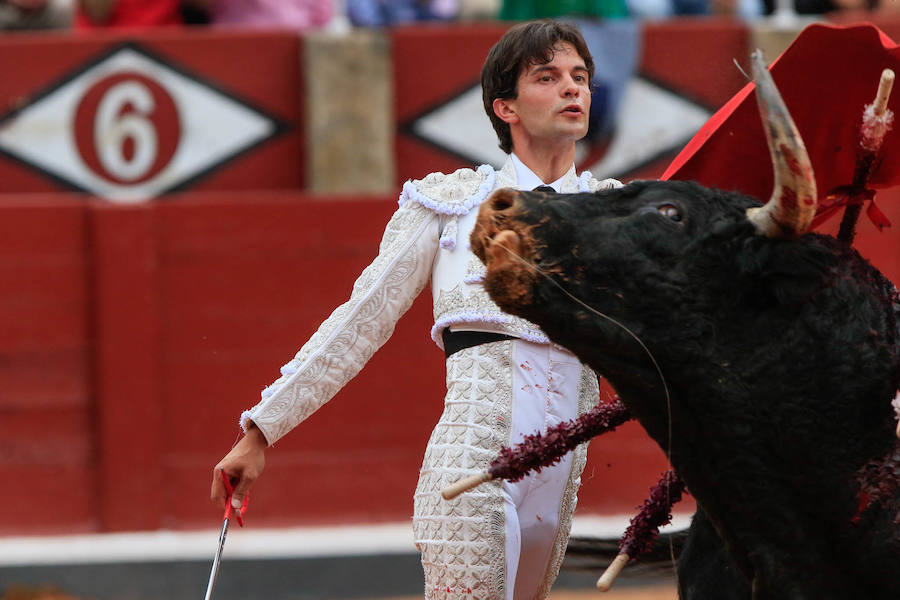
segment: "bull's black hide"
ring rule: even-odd
[[[485,288],[502,309],[532,321],[611,382],[632,413],[667,454],[710,521],[699,519],[682,559],[680,571],[683,598],[748,597],[801,599],[897,598],[900,593],[900,460],[891,401],[900,383],[898,309],[891,283],[852,249],[827,236],[808,234],[792,239],[759,236],[744,213],[756,200],[683,182],[640,182],[598,194],[550,195],[500,190],[484,205],[472,238],[473,248],[488,266]],[[715,556],[722,540],[730,555]]]

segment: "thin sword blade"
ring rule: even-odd
[[[211,600],[213,591],[217,577],[229,525],[229,518],[224,518],[222,528],[219,538],[218,548],[214,557],[207,589],[205,597],[205,600]]]

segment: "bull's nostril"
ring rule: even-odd
[[[511,194],[495,194],[491,199],[491,206],[494,211],[501,212],[513,206],[513,198]]]

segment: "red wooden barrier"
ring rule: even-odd
[[[97,410],[98,506],[101,525],[106,530],[150,529],[159,528],[164,513],[162,487],[164,483],[161,460],[166,430],[178,422],[164,421],[161,392],[160,365],[164,353],[160,337],[163,299],[159,289],[160,268],[155,206],[148,204],[124,207],[98,203],[91,206],[91,253],[94,287],[93,291],[95,360],[95,398]]]
[[[67,197],[39,197],[23,201],[5,200],[0,203],[0,329],[0,412],[5,429],[0,444],[0,478],[4,483],[4,513],[0,518],[0,531],[35,531],[52,532],[96,527],[96,477],[91,369],[93,358],[90,338],[92,334],[88,214],[83,202]]]

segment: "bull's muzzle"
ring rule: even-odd
[[[521,240],[515,229],[516,218],[522,211],[522,202],[518,191],[511,188],[503,188],[493,193],[480,207],[476,223],[470,238],[470,242],[473,253],[490,269],[499,267],[515,257],[520,257],[522,252]]]
[[[476,223],[470,238],[471,249],[488,268],[484,284],[492,298],[503,310],[514,313],[531,303],[537,272],[533,264],[534,260],[533,251],[534,246],[530,227],[521,218],[525,212],[524,193],[507,187],[494,192],[480,207]]]

